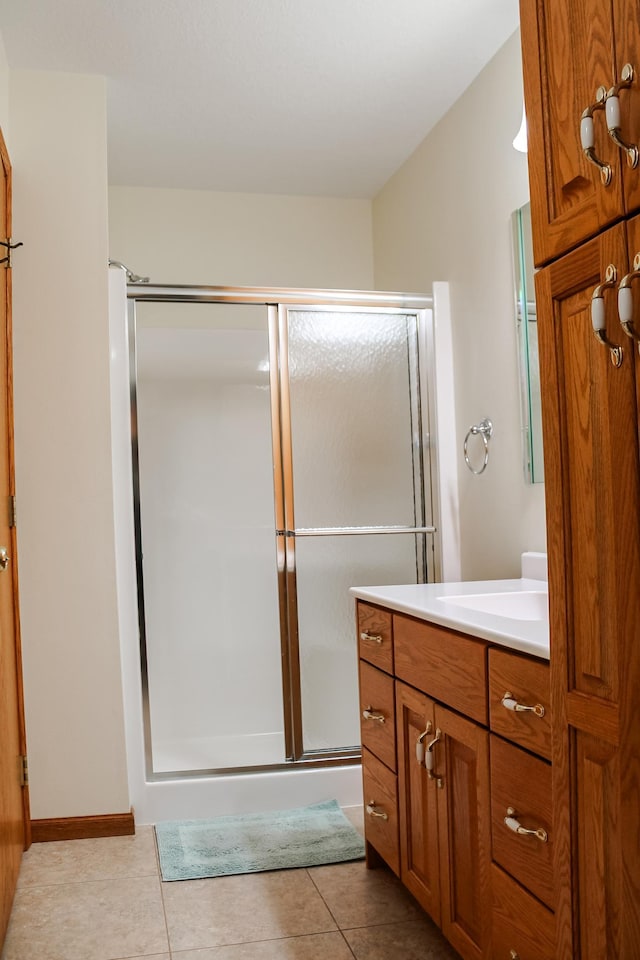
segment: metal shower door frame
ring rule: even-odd
[[[306,753],[303,744],[296,589],[295,538],[302,536],[388,534],[422,535],[425,576],[428,581],[438,579],[441,561],[438,528],[439,509],[435,451],[435,377],[433,343],[433,297],[365,291],[128,283],[127,290],[134,518],[146,778],[153,781],[287,769],[297,766],[313,767],[361,762],[360,748]],[[157,302],[265,305],[268,315],[272,440],[273,444],[275,537],[282,666],[285,749],[286,760],[280,764],[157,772],[153,770],[150,700],[141,541],[140,483],[137,419],[136,302]],[[415,527],[329,528],[322,530],[295,529],[293,513],[293,473],[291,455],[290,402],[288,386],[287,313],[291,309],[391,313],[416,317],[415,366],[418,377],[412,404],[414,463],[414,491],[419,490],[423,508],[423,522]]]
[[[427,348],[432,336],[433,313],[430,309],[411,310],[403,306],[389,306],[344,304],[287,303],[277,305],[278,360],[279,441],[282,455],[277,497],[282,499],[276,531],[286,609],[286,627],[282,636],[283,663],[289,668],[289,692],[285,694],[285,743],[288,756],[299,763],[320,759],[343,762],[360,758],[360,749],[306,751],[304,745],[302,707],[297,578],[296,540],[301,537],[398,535],[416,536],[416,581],[434,581],[437,566],[434,541],[437,530],[434,514],[436,503],[432,493],[435,488],[429,457],[426,470],[424,450],[434,442],[431,425],[434,397],[431,388],[433,377],[428,375],[425,384]],[[295,311],[397,315],[413,321],[412,328],[407,330],[408,372],[412,441],[414,510],[417,514],[415,526],[336,527],[298,528],[295,522],[295,504],[289,363],[289,314]]]

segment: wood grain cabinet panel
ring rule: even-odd
[[[368,860],[371,855],[371,848],[380,855],[396,874],[400,876],[400,858],[398,836],[397,780],[395,775],[373,755],[364,749],[363,754],[363,795],[365,807],[365,837],[367,848]]]
[[[374,665],[392,675],[394,667],[392,633],[392,618],[390,612],[362,602],[357,603],[357,617],[359,657]]]
[[[360,717],[362,745],[375,755],[395,773],[396,767],[396,751],[394,685],[393,678],[364,661],[360,661]]]
[[[508,651],[492,648],[489,652],[489,702],[491,730],[529,750],[551,760],[550,663]],[[507,709],[503,700],[513,707],[514,700],[521,707],[533,707],[534,710]]]
[[[633,356],[635,347],[622,330],[617,317],[615,285],[603,291],[606,316],[606,337],[624,350],[621,366],[612,365],[610,349],[596,340],[592,331],[591,304],[594,289],[604,281],[608,265],[614,265],[619,282],[629,266],[625,226],[617,225],[536,275],[542,379],[545,385],[544,428],[549,467],[546,477],[546,499],[550,518],[549,595],[554,608],[550,612],[554,660],[552,668],[561,665],[557,676],[569,678],[569,691],[614,703],[619,702],[619,639],[640,641],[640,619],[629,599],[629,586],[640,574],[638,439]]]
[[[552,910],[554,905],[552,786],[550,764],[493,735],[491,739],[491,791],[492,855],[494,860]],[[507,819],[512,823],[517,822],[527,831],[543,830],[547,839],[542,839],[534,834],[522,834],[514,832],[507,823]]]
[[[396,676],[463,714],[483,724],[487,723],[487,643],[423,621],[395,614],[393,620],[395,663]]]
[[[435,789],[431,789],[424,764],[419,763],[416,756],[416,745],[419,740],[430,742],[435,735],[434,703],[424,694],[402,683],[396,682],[397,739],[398,743],[398,783],[402,881],[436,923],[440,924],[440,874],[438,852],[437,798]]]
[[[496,865],[492,863],[491,872],[492,906],[492,957],[498,960],[513,960],[514,955],[521,960],[555,960],[555,929],[554,914],[540,903],[515,881]]]
[[[463,957],[472,960],[488,957],[490,904],[489,875],[490,844],[489,781],[489,735],[485,729],[436,703],[435,708],[436,731],[441,730],[442,742],[436,748],[435,774],[442,779],[442,787],[437,789],[441,886],[441,924],[444,934]]]
[[[637,824],[638,785],[627,781],[628,774],[635,780],[634,772],[623,769],[622,750],[598,737],[576,732],[575,739],[578,846],[577,869],[579,897],[577,923],[582,958],[593,957],[610,960],[640,956],[640,926],[638,920],[638,860],[639,856]]]
[[[482,727],[454,713],[415,689],[398,681],[396,687],[399,763],[398,784],[401,851],[401,877],[406,886],[442,929],[446,937],[466,960],[479,960],[487,955],[489,943],[489,896],[488,875],[490,838],[489,801],[488,734]],[[416,757],[416,743],[422,737],[426,746],[432,745],[433,763],[432,777]]]

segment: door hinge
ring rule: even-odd
[[[5,241],[0,241],[0,246],[5,247],[7,251],[7,256],[0,259],[0,264],[4,264],[6,269],[11,268],[12,265],[11,260],[11,251],[24,245],[20,242],[13,244],[10,237]]]
[[[9,527],[16,527],[17,523],[16,499],[15,495],[10,495],[8,499],[9,519]]]
[[[20,786],[27,786],[29,782],[28,773],[28,763],[26,754],[18,757],[18,773]]]

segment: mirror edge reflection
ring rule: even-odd
[[[525,480],[529,483],[544,483],[544,474],[540,385],[537,326],[531,227],[530,203],[527,203],[513,212],[511,219],[515,308],[517,338],[523,465]]]

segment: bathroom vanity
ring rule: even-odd
[[[554,908],[549,659],[546,583],[534,579],[453,584],[430,584],[351,589],[357,603],[366,853],[368,867],[386,861],[465,960],[494,957],[512,960],[551,960],[554,956]]]

